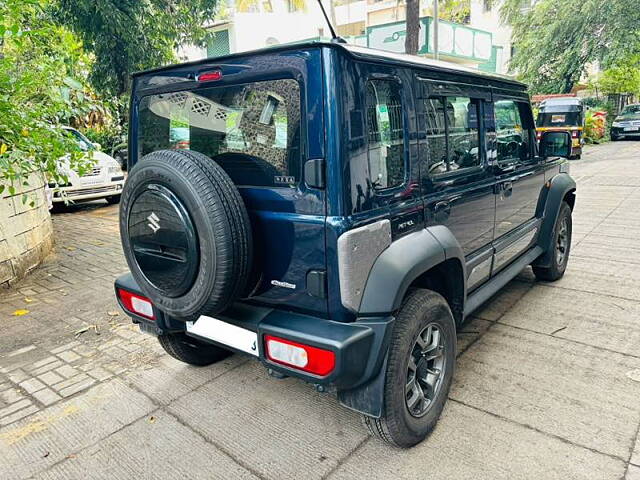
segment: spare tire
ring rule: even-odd
[[[122,193],[120,215],[120,231],[124,253],[131,272],[143,293],[162,311],[174,317],[192,319],[202,314],[212,315],[221,312],[240,296],[246,287],[252,263],[252,247],[251,228],[247,212],[239,192],[224,170],[210,158],[197,152],[162,150],[145,155],[131,170]]]

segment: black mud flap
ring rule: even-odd
[[[372,380],[361,386],[354,389],[346,390],[338,390],[337,395],[340,404],[350,409],[374,418],[381,418],[384,406],[384,391],[386,376],[387,357],[386,354],[379,372]]]

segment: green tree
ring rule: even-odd
[[[628,58],[628,61],[619,63],[601,72],[591,83],[592,88],[597,89],[599,93],[608,94],[621,94],[628,93],[636,95],[640,95],[640,55]]]
[[[640,9],[637,1],[619,0],[539,0],[530,8],[531,1],[515,0],[505,0],[501,10],[504,21],[513,26],[513,44],[516,50],[509,67],[531,86],[531,90],[536,93],[568,93],[584,74],[588,64],[599,60],[604,66],[614,65],[638,49],[640,42]]]
[[[204,26],[206,21],[213,18],[216,12],[217,0],[58,0],[57,16],[81,36],[87,49],[93,52],[95,56],[91,77],[93,85],[100,90],[119,97],[129,91],[131,74],[137,71],[166,64],[176,60],[175,51],[180,44],[189,43],[203,46],[213,35]]]
[[[0,193],[7,191],[12,195],[35,173],[43,172],[56,183],[66,183],[66,166],[81,172],[92,164],[92,160],[78,151],[76,145],[65,136],[59,125],[76,122],[81,123],[98,108],[95,94],[83,84],[82,80],[90,66],[90,60],[82,49],[82,44],[71,32],[53,23],[46,12],[50,5],[49,0],[0,0]]]
[[[439,18],[456,23],[469,23],[470,19],[470,0],[444,0],[446,1],[439,0],[442,5],[439,15]]]

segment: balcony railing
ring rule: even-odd
[[[492,56],[492,45],[493,41],[491,33],[463,25],[441,20],[439,24],[439,53],[443,55],[476,61],[480,63],[490,61]],[[367,27],[367,43],[369,47],[400,53],[404,52],[406,32],[404,21]],[[433,17],[422,17],[420,21],[419,54],[434,54],[433,37]]]

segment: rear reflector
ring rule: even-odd
[[[155,321],[155,315],[154,315],[152,302],[147,298],[127,291],[119,288],[118,295],[125,309],[130,312]]]
[[[300,370],[320,376],[326,376],[334,370],[335,366],[335,356],[334,352],[302,344],[281,338],[265,335],[266,354],[267,358],[276,363]]]

